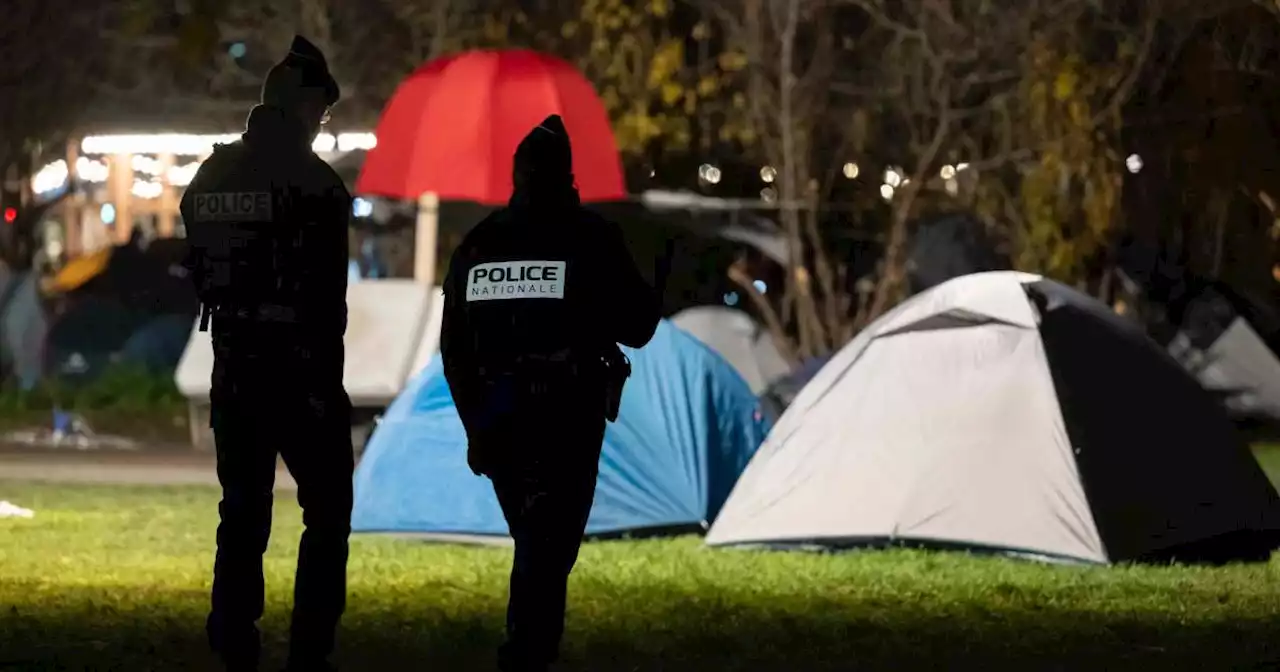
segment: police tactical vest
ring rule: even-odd
[[[260,173],[240,157],[217,156],[224,150],[221,146],[210,160],[229,159],[234,163],[209,183],[208,190],[192,194],[191,221],[186,222],[189,244],[200,251],[201,266],[198,270],[202,302],[215,312],[253,309],[264,304],[289,305],[296,302],[304,290],[303,229],[301,225],[308,213],[298,211],[302,201],[296,188],[269,175]]]

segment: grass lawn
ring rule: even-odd
[[[764,553],[704,549],[694,537],[664,541],[587,544],[572,582],[564,669],[602,671],[917,669],[1269,669],[1280,657],[1280,566],[1121,568],[1051,567],[1006,560],[904,551],[832,555]],[[202,635],[213,543],[216,491],[207,488],[58,486],[0,481],[0,497],[38,511],[34,519],[0,519],[0,670],[212,670]],[[491,670],[492,652],[500,637],[510,550],[448,546],[357,535],[350,564],[350,606],[340,638],[339,662],[350,670]],[[280,662],[300,515],[291,499],[281,498],[268,562],[268,613],[264,625],[269,655]]]

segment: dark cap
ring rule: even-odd
[[[568,176],[572,174],[572,156],[570,140],[560,115],[550,115],[531,131],[518,145],[514,159],[515,168],[517,172],[548,177],[553,176]]]
[[[333,106],[340,98],[340,88],[331,74],[324,54],[310,41],[299,35],[295,35],[287,55],[269,71],[263,85],[262,102],[292,98],[296,93],[285,89],[318,89],[323,91],[326,105]]]

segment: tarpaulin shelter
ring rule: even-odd
[[[198,310],[198,299],[182,265],[187,247],[183,239],[159,239],[143,247],[133,242],[106,248],[74,259],[43,286],[58,307],[47,337],[45,363],[50,374],[91,379],[114,362],[138,366],[158,371],[172,371],[177,366],[187,339],[187,331]]]
[[[727,362],[695,339],[664,320],[650,343],[640,350],[624,349],[632,361],[633,373],[625,388],[618,421],[607,427],[594,504],[586,530],[589,536],[702,527],[713,520],[738,475],[765,437],[769,425],[760,412],[755,395]],[[437,355],[390,407],[372,436],[355,474],[355,505],[352,522],[355,531],[403,533],[436,538],[478,541],[506,538],[508,528],[488,479],[473,475],[466,463],[467,440]],[[555,443],[554,435],[535,439]]]
[[[44,372],[46,342],[49,331],[49,321],[45,313],[37,277],[33,272],[14,273],[6,267],[0,267],[0,361],[9,375],[15,378],[22,389],[30,389],[40,382]]]
[[[914,297],[872,323],[826,365],[791,405],[740,479],[706,539],[711,545],[850,546],[900,543],[991,551],[1096,563],[1128,561],[1220,561],[1268,558],[1280,532],[1280,498],[1222,409],[1157,343],[1100,303],[1061,284],[1027,274],[996,271],[959,277]]]
[[[343,384],[354,406],[383,408],[402,391],[418,352],[422,347],[422,333],[434,291],[427,285],[404,279],[367,280],[349,285],[347,292],[348,321],[344,337],[345,350]],[[197,320],[187,321],[188,342],[175,373],[175,383],[184,396],[193,401],[205,402],[209,397],[214,355],[210,332],[199,332]],[[438,332],[438,323],[433,328]]]
[[[606,110],[590,82],[569,63],[549,55],[527,50],[477,50],[435,59],[413,72],[401,83],[385,107],[376,130],[378,145],[367,153],[355,190],[366,195],[412,200],[429,191],[443,201],[454,200],[496,205],[507,203],[512,189],[513,156],[519,142],[548,115],[560,114],[571,139],[575,174],[583,201],[611,201],[626,197],[622,166]]]

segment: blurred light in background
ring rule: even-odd
[[[883,199],[887,201],[892,199],[894,192],[894,187],[889,184],[882,184],[880,188],[880,192]]]
[[[236,42],[230,46],[228,51],[230,56],[234,59],[238,59],[242,58],[246,55],[247,51],[246,45],[241,42]]]
[[[34,177],[32,181],[32,189],[37,194],[46,194],[57,190],[65,185],[69,176],[69,170],[67,164],[64,160],[58,160],[42,168]]]
[[[354,216],[360,218],[369,217],[373,211],[373,206],[372,202],[363,198],[357,197],[353,199],[352,206]]]
[[[843,174],[848,179],[856,179],[860,173],[860,169],[857,163],[851,162],[847,162],[843,167]]]
[[[109,169],[105,163],[84,157],[76,159],[75,172],[78,178],[87,182],[106,182],[109,173]]]
[[[771,166],[765,166],[761,168],[760,173],[761,180],[767,183],[772,183],[776,178],[776,170]]]
[[[700,180],[709,184],[716,184],[720,181],[722,176],[721,171],[718,167],[710,164],[702,164],[699,168],[698,176]]]
[[[737,292],[733,291],[724,294],[723,300],[726,305],[733,306],[737,305],[739,300],[739,296]]]
[[[161,182],[153,180],[146,181],[136,180],[132,183],[131,192],[134,196],[143,199],[149,199],[158,198],[163,192],[164,188]]]
[[[87,136],[81,143],[81,152],[88,155],[133,154],[166,154],[202,156],[211,153],[215,144],[229,144],[239,139],[239,134],[196,135],[192,134],[154,134],[150,135],[119,135]],[[335,135],[328,133],[320,133],[313,143],[313,151],[321,152],[368,150],[376,146],[376,135],[368,132],[352,132]]]
[[[169,183],[176,186],[184,187],[190,184],[201,164],[200,162],[192,162],[181,166],[174,166],[169,169],[168,174]]]
[[[116,214],[114,205],[109,203],[102,205],[100,211],[100,218],[103,223],[109,225],[114,223]]]
[[[1143,162],[1140,156],[1136,154],[1132,154],[1126,158],[1126,166],[1130,173],[1137,174],[1143,167]]]
[[[352,133],[341,133],[336,136],[336,142],[338,151],[344,152],[362,150],[366,151],[372,149],[376,146],[376,137],[373,133],[363,132],[354,132]]]
[[[767,284],[762,280],[757,279],[752,283],[755,289],[762,294],[766,294],[768,289]]]

